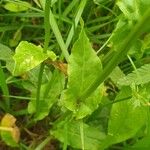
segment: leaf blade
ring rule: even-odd
[[[91,113],[97,108],[99,103],[100,103],[102,95],[102,86],[98,87],[93,93],[90,97],[85,100],[84,99],[80,99],[80,97],[86,90],[91,84],[91,82],[97,78],[102,71],[102,67],[100,59],[98,57],[93,49],[85,32],[83,28],[80,34],[78,39],[75,43],[73,47],[72,52],[70,56],[68,67],[68,80],[67,89],[63,91],[63,93],[61,99],[61,104],[70,110],[74,112],[76,117],[80,119]]]

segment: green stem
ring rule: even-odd
[[[80,120],[80,132],[81,140],[82,150],[85,150],[84,135],[84,127],[83,120]]]
[[[5,94],[4,100],[5,98],[5,108],[6,110],[4,111],[9,112],[10,110],[10,105],[9,92],[8,86],[7,86],[4,73],[1,65],[1,61],[0,64],[0,86],[2,90],[4,96]]]
[[[45,6],[44,19],[45,36],[44,46],[43,53],[47,53],[47,51],[50,39],[50,29],[49,18],[49,14],[50,10],[51,0],[46,0]],[[36,110],[39,111],[39,107],[40,93],[41,86],[42,82],[42,78],[44,69],[44,63],[42,63],[40,67],[40,69],[38,77],[37,93],[36,94]]]
[[[112,71],[121,61],[125,56],[130,48],[135,39],[138,38],[139,34],[140,36],[142,32],[143,34],[143,30],[146,26],[147,28],[147,20],[149,20],[150,18],[150,9],[148,9],[139,22],[132,28],[130,33],[123,43],[120,46],[115,52],[113,52],[112,58],[108,61],[103,71],[98,78],[94,81],[93,82],[83,93],[79,98],[80,99],[84,99],[88,97],[103,81],[104,83],[104,81]]]
[[[35,150],[43,150],[43,149],[47,143],[51,140],[51,137],[47,137],[46,139],[35,148]]]

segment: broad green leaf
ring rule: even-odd
[[[48,54],[43,53],[43,50],[41,46],[37,46],[31,43],[28,43],[27,41],[24,41],[20,42],[16,49],[14,57],[15,63],[15,65],[13,73],[15,75],[19,75],[24,73],[32,69],[37,66],[42,62],[48,58],[48,57],[52,57],[52,59],[56,59],[54,57],[54,53],[49,51],[48,50]]]
[[[123,150],[149,150],[150,148],[150,144],[149,140],[150,142],[150,137],[149,136],[147,137],[147,136],[143,138],[144,139],[139,140],[132,146],[128,148],[124,148]]]
[[[56,70],[55,70],[49,82],[50,83],[44,84],[41,86],[41,95],[39,105],[39,110],[36,110],[36,103],[35,99],[32,99],[29,104],[28,107],[28,112],[31,114],[35,113],[35,118],[33,119],[38,120],[40,120],[47,116],[49,113],[50,109],[53,105],[58,99],[58,97],[63,89],[64,85],[64,79],[65,79],[63,74]],[[36,97],[36,89],[33,89],[32,92],[32,97]]]
[[[130,1],[132,0],[118,0],[117,2],[117,6],[118,5],[120,9],[123,13],[125,16],[126,17],[130,20],[137,20],[141,17],[140,16],[139,12],[140,14],[139,9],[139,1],[135,0]]]
[[[60,141],[63,142],[67,142],[67,144],[74,148],[81,149],[82,149],[81,133],[80,128],[80,121],[62,121],[54,125],[54,129],[50,131],[50,135],[51,134]],[[102,132],[96,128],[95,128],[84,123],[83,124],[83,128],[84,144],[85,150],[98,150],[102,142],[105,138],[106,135]],[[68,141],[65,141],[66,140]]]
[[[125,85],[125,86],[134,84],[136,85],[145,84],[150,82],[150,64],[146,64],[144,65],[131,73],[124,77],[120,79],[119,79],[117,83],[122,86]]]
[[[62,106],[64,106],[73,112],[76,118],[80,119],[92,113],[98,106],[98,105],[101,101],[101,100],[103,93],[103,86],[99,86],[91,96],[86,99],[80,99],[80,97],[87,89],[92,83],[99,75],[102,71],[102,67],[100,59],[98,57],[95,52],[92,48],[90,43],[86,35],[84,30],[82,30],[79,36],[79,38],[75,43],[72,49],[72,52],[70,56],[68,67],[68,80],[67,89],[63,91],[60,102]]]
[[[150,6],[150,1],[140,0],[117,0],[116,4],[117,4],[120,9],[123,13],[123,15],[121,15],[119,20],[114,31],[113,31],[110,42],[111,43],[110,46],[111,46],[115,49],[114,50],[118,49],[118,48],[124,41],[129,33],[132,32],[131,29],[139,20],[139,22],[141,21],[143,16],[146,12]],[[139,44],[141,44],[141,40],[139,43],[137,38],[137,41],[133,42],[130,52],[134,50],[132,49],[137,49],[138,51],[142,50],[139,48],[141,47],[137,47],[137,42],[139,46],[143,46]],[[149,21],[148,19],[147,25],[146,25],[142,28],[143,32],[148,31],[150,30]],[[135,51],[136,55],[140,56],[140,52],[138,55],[137,51]]]
[[[124,141],[134,136],[140,128],[146,124],[147,118],[147,109],[146,107],[141,105],[142,102],[134,97],[131,98],[114,104],[113,104],[110,115],[108,126],[108,138],[106,138],[106,142],[109,146],[110,145]],[[127,97],[131,96],[131,89],[128,87],[123,87],[121,91],[117,96],[116,100],[122,99]]]
[[[122,11],[126,18],[128,18],[130,20],[138,20],[142,17],[144,13],[147,9],[148,8],[150,7],[150,1],[148,0],[118,0],[116,4],[118,5],[121,11]]]
[[[4,6],[5,9],[10,11],[13,12],[17,12],[26,11],[31,7],[30,3],[23,1],[19,2],[18,3],[16,2],[7,2]]]

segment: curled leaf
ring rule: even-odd
[[[5,141],[6,144],[13,147],[17,147],[18,146],[17,142],[18,144],[20,137],[20,131],[18,127],[16,126],[15,121],[16,123],[16,118],[10,114],[6,114],[2,119],[1,121],[1,125],[0,127],[2,140]]]

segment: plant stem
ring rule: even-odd
[[[45,36],[44,46],[43,53],[47,53],[48,45],[49,45],[50,35],[50,29],[49,18],[49,14],[50,10],[51,0],[46,0],[45,5],[44,20]],[[40,69],[38,77],[37,93],[36,94],[36,111],[39,111],[39,107],[40,93],[41,86],[42,82],[42,78],[44,69],[44,65],[45,66],[43,62],[40,66]]]
[[[51,139],[51,137],[47,137],[46,139],[35,148],[35,150],[42,150],[45,146]]]
[[[9,92],[8,86],[7,86],[4,73],[2,67],[0,62],[0,86],[2,90],[3,94],[3,95],[7,96],[3,98],[5,98],[5,108],[6,110],[4,111],[9,112],[10,110],[10,105]]]
[[[81,140],[82,150],[85,150],[84,137],[84,129],[83,120],[80,120],[80,132]]]
[[[104,83],[104,81],[112,71],[121,61],[125,56],[130,48],[135,39],[138,38],[139,34],[140,36],[142,32],[143,34],[143,29],[147,27],[147,20],[149,20],[150,18],[150,9],[148,9],[139,22],[133,28],[128,36],[125,40],[115,52],[113,52],[112,58],[108,61],[103,71],[98,78],[94,81],[93,82],[83,93],[79,98],[80,99],[84,99],[88,97],[103,81]]]

